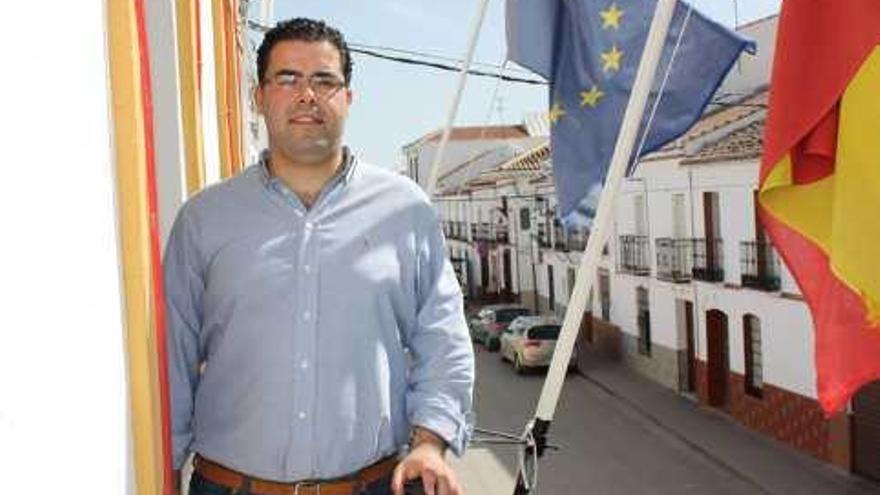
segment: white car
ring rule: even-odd
[[[523,373],[530,368],[545,367],[550,365],[561,328],[559,322],[555,318],[543,316],[521,316],[512,321],[502,334],[500,340],[500,353],[502,359],[512,362],[515,370],[519,373]],[[577,348],[574,348],[569,363],[569,368],[573,368],[576,364],[577,358]]]

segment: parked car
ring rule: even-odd
[[[505,303],[507,304],[494,304],[483,307],[477,314],[476,318],[472,319],[470,323],[470,328],[472,341],[481,343],[490,351],[497,351],[499,347],[500,343],[499,339],[501,334],[511,321],[520,316],[529,315],[533,312],[523,305]]]
[[[517,373],[523,373],[530,368],[545,367],[550,365],[562,325],[555,318],[543,316],[523,316],[515,319],[500,336],[500,349],[501,359],[511,361]],[[577,358],[577,348],[574,348],[568,365],[571,369],[576,366]]]

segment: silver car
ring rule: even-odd
[[[500,351],[502,359],[512,362],[515,370],[519,373],[523,373],[530,368],[545,367],[550,365],[561,328],[559,322],[555,318],[543,316],[521,316],[512,321],[500,336]],[[575,367],[577,359],[577,349],[575,348],[572,353],[569,363],[569,369]]]

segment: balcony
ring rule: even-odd
[[[551,245],[550,234],[548,226],[546,223],[539,223],[537,227],[537,231],[538,243],[540,247],[545,248],[549,248]]]
[[[745,241],[740,243],[741,282],[742,286],[767,291],[777,291],[781,288],[780,275],[780,265],[779,260],[771,244],[767,242],[757,241]]]
[[[623,235],[619,237],[619,252],[618,267],[621,272],[636,275],[650,275],[649,248],[647,236],[631,235]]]
[[[457,238],[462,241],[469,241],[468,232],[468,225],[465,221],[457,222]]]
[[[714,238],[698,238],[693,240],[693,265],[692,272],[695,279],[711,282],[721,282],[724,280],[723,259],[723,246],[722,239]]]
[[[509,230],[507,225],[495,225],[495,238],[496,242],[503,244],[510,244],[509,234]]]
[[[474,241],[495,242],[495,238],[491,223],[487,222],[483,222],[472,225],[472,234]]]
[[[560,225],[556,224],[554,226],[554,249],[561,252],[568,252],[567,235]]]
[[[692,261],[693,245],[693,240],[685,238],[659,238],[655,240],[657,263],[657,278],[661,280],[678,283],[691,281],[692,277],[692,273],[693,265]]]
[[[466,240],[465,231],[466,233],[464,222],[452,221],[444,222],[443,227],[444,233],[447,239],[454,240]]]
[[[567,245],[568,250],[574,252],[583,252],[586,247],[588,235],[589,235],[587,230],[577,230],[568,234]]]

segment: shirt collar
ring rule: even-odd
[[[343,183],[348,183],[353,176],[356,167],[357,159],[351,151],[349,147],[345,146],[342,149],[343,155],[341,168],[337,172],[328,182],[333,182],[340,178]],[[281,182],[279,178],[275,177],[271,172],[269,165],[269,160],[270,154],[268,149],[264,149],[260,154],[258,163],[258,167],[264,186],[268,187]]]

